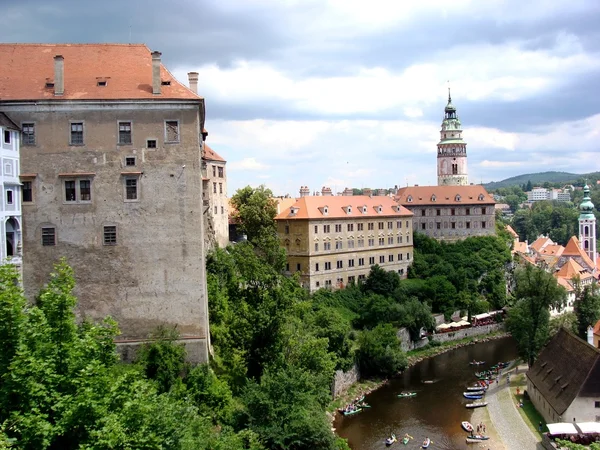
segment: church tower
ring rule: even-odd
[[[466,150],[466,144],[462,138],[462,132],[461,123],[457,115],[456,110],[452,103],[449,89],[448,103],[445,108],[445,114],[440,133],[440,140],[438,144],[437,165],[438,185],[468,185],[467,157]]]
[[[596,268],[596,219],[593,212],[594,206],[592,202],[591,202],[589,186],[586,184],[584,188],[584,197],[582,202],[579,207],[580,211],[579,222],[579,239],[582,250],[589,256],[593,263],[593,267]]]

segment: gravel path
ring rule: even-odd
[[[506,377],[502,376],[498,386],[495,381],[488,391],[486,397],[490,419],[498,434],[507,449],[532,450],[542,448],[539,440],[523,420],[511,396],[509,387],[506,381]]]

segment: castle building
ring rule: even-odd
[[[204,99],[175,79],[161,62],[161,53],[139,44],[0,44],[0,109],[22,130],[21,177],[23,184],[23,282],[26,295],[32,300],[47,280],[53,264],[63,256],[75,270],[79,316],[97,319],[110,315],[118,322],[121,331],[120,348],[133,349],[160,325],[176,327],[187,347],[190,360],[199,362],[208,360],[209,336],[207,299],[204,262],[201,157],[205,116]]]
[[[0,171],[0,182],[2,186],[2,199],[0,203],[0,260],[2,264],[10,261],[20,271],[22,267],[22,235],[21,202],[31,202],[31,192],[30,185],[23,183],[23,190],[19,179],[20,161],[20,141],[21,129],[7,116],[0,111],[0,156],[1,160]],[[27,136],[26,128],[23,133]]]
[[[480,185],[472,185],[468,186],[417,186],[400,188],[396,196],[396,202],[413,212],[413,230],[439,240],[454,241],[472,236],[480,236],[495,235],[495,202],[492,196]]]
[[[203,204],[205,208],[205,238],[206,244],[212,248],[215,244],[222,248],[226,247],[229,242],[229,201],[227,195],[227,184],[226,163],[225,159],[218,154],[205,143],[202,159],[203,193]]]
[[[287,263],[286,270],[288,274],[299,272],[301,282],[310,292],[323,288],[340,288],[351,282],[359,282],[367,277],[372,266],[377,264],[387,271],[395,271],[402,277],[406,277],[408,267],[412,262],[413,255],[412,232],[412,213],[389,197],[351,196],[334,196],[326,193],[320,196],[310,196],[306,194],[307,189],[301,189],[301,196],[291,205],[282,210],[276,217],[278,235],[281,243],[287,252]]]
[[[456,109],[452,103],[449,90],[448,102],[445,108],[445,113],[440,132],[440,140],[437,146],[437,174],[439,186],[463,186],[469,184],[468,179],[466,143],[462,138],[462,126],[457,114]]]

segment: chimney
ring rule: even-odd
[[[310,189],[306,186],[301,186],[300,191],[300,197],[306,197],[310,195]]]
[[[152,93],[156,95],[161,94],[161,79],[160,74],[161,56],[161,52],[155,51],[151,53],[152,57]]]
[[[364,188],[363,191],[363,195],[367,196],[371,196],[372,192],[373,191],[369,188]]]
[[[189,87],[192,92],[196,94],[198,94],[198,80],[199,76],[198,72],[189,72],[188,75],[188,79]]]
[[[54,58],[54,68],[55,72],[54,77],[54,96],[62,96],[64,93],[64,57],[61,55],[56,55]]]
[[[323,196],[333,196],[331,188],[327,187],[323,187],[321,192]]]
[[[344,196],[353,196],[353,190],[354,189],[346,187],[348,188],[345,188],[342,194]]]

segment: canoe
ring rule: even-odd
[[[369,408],[372,406],[364,402],[362,402],[355,405],[355,406],[359,408]]]
[[[390,446],[394,443],[397,442],[397,439],[395,435],[393,433],[392,436],[387,438],[386,438],[385,442],[386,446]]]
[[[483,396],[485,393],[485,391],[481,389],[477,391],[471,391],[463,392],[463,395],[467,396],[467,395],[478,396]],[[468,398],[470,397],[466,397]]]
[[[431,440],[428,438],[423,442],[422,447],[423,448],[428,448],[430,446]]]
[[[478,443],[489,439],[489,437],[480,435],[470,435],[472,436],[467,436],[466,441],[468,443]]]
[[[468,404],[467,403],[466,408],[475,408],[487,406],[488,403],[486,402],[473,402],[475,403]]]
[[[475,386],[471,386],[466,388],[468,392],[469,391],[483,391],[487,389],[488,388],[481,385],[477,385]]]
[[[465,398],[473,400],[478,400],[483,398],[483,395],[474,395],[467,393],[465,393],[463,394]]]
[[[471,365],[481,365],[485,364],[485,361],[472,361],[468,363]]]
[[[397,397],[404,398],[408,398],[416,396],[418,394],[415,392],[405,392],[398,394]]]
[[[349,411],[342,411],[342,412],[344,416],[348,416],[351,415],[356,414],[362,411],[362,408],[356,408],[356,409]]]
[[[466,431],[469,432],[473,432],[474,429],[471,423],[467,421],[463,421],[461,424],[462,428]]]
[[[410,439],[408,437],[404,437],[402,440],[402,443],[405,445],[407,445]]]

